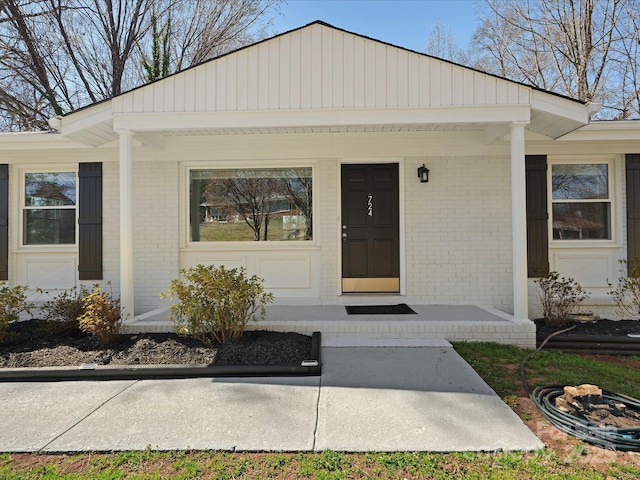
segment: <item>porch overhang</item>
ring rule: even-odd
[[[516,123],[527,123],[527,130],[555,139],[567,134],[589,123],[589,112],[585,105],[567,100],[568,106],[561,112],[551,108],[534,95],[533,105],[477,106],[409,108],[389,108],[280,110],[213,112],[111,113],[108,102],[92,107],[98,110],[92,113],[81,111],[58,120],[62,136],[79,143],[96,147],[103,146],[118,140],[118,131],[131,131],[154,143],[164,137],[216,135],[250,135],[296,133],[390,132],[399,131],[483,131],[489,143],[508,133],[509,125]]]

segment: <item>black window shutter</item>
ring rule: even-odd
[[[526,173],[526,199],[527,221],[527,249],[528,277],[532,278],[546,276],[549,272],[548,249],[548,218],[547,195],[547,160],[545,155],[526,155],[525,159]]]
[[[626,181],[627,215],[627,258],[629,262],[635,258],[640,258],[640,154],[626,154]]]
[[[80,280],[101,280],[103,275],[102,257],[103,251],[102,222],[102,163],[80,163],[78,172],[79,182],[78,207],[79,249],[79,263],[78,267]]]
[[[9,189],[9,171],[8,164],[0,164],[0,280],[8,280],[8,211]]]

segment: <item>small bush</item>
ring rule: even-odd
[[[617,313],[624,317],[629,317],[632,319],[640,319],[640,259],[635,258],[630,261],[624,260],[620,260],[620,274],[616,286],[609,282],[608,283],[610,289],[608,293],[616,306]]]
[[[98,336],[103,345],[107,345],[114,341],[122,331],[121,311],[119,299],[113,299],[109,292],[102,291],[96,286],[91,294],[83,298],[84,307],[85,311],[78,319],[82,331]]]
[[[45,303],[41,309],[44,314],[44,318],[47,322],[50,330],[56,332],[79,327],[79,319],[85,312],[84,298],[89,296],[92,291],[87,287],[83,285],[59,292],[55,297]],[[98,287],[95,284],[94,288]]]
[[[12,287],[7,286],[5,282],[0,282],[0,342],[2,342],[6,333],[7,329],[9,323],[18,320],[20,313],[25,312],[29,313],[33,307],[32,303],[28,302],[26,292],[28,287],[19,285]]]
[[[589,293],[584,290],[576,281],[571,278],[560,277],[558,272],[550,272],[549,274],[533,281],[539,285],[541,290],[540,297],[543,311],[543,315],[545,323],[559,325],[565,323],[569,314],[576,309],[585,300],[589,297]]]
[[[247,279],[245,268],[227,269],[223,266],[212,266],[197,265],[196,267],[180,270],[183,280],[173,280],[169,289],[160,296],[164,298],[178,299],[179,303],[172,303],[170,319],[177,333],[190,334],[203,341],[208,341],[209,337],[219,343],[241,337],[248,322],[263,319],[266,313],[265,305],[273,301],[273,295],[263,291],[263,280],[256,276]]]

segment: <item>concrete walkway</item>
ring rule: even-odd
[[[340,451],[469,451],[532,450],[542,448],[543,444],[480,378],[445,340],[432,340],[392,347],[325,346],[322,350],[323,373],[320,377],[242,378],[42,383],[0,383],[0,396],[3,400],[3,414],[0,423],[0,452],[65,452],[86,451],[206,449],[236,451],[318,451],[329,449]]]

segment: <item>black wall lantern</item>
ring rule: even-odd
[[[428,168],[427,169],[424,163],[422,166],[417,169],[417,173],[421,183],[427,183],[429,180],[429,172],[430,172]]]

